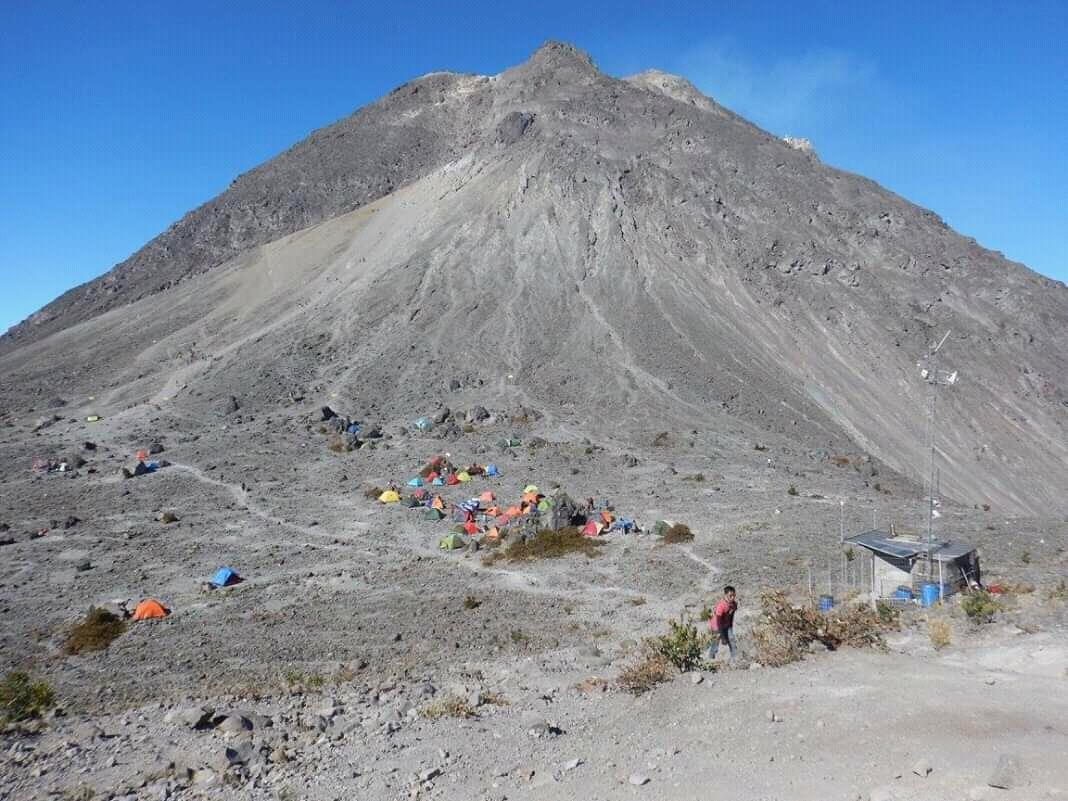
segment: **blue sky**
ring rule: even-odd
[[[546,38],[568,40],[588,51],[603,71],[620,77],[652,66],[686,76],[707,94],[774,133],[809,137],[825,162],[869,177],[940,215],[954,228],[1040,272],[1068,282],[1068,2],[831,3],[681,2],[662,12],[647,3],[562,3],[547,1],[527,4],[297,3],[0,3],[0,331],[20,320],[65,290],[107,271],[187,211],[225,189],[234,177],[414,76],[439,69],[493,73],[521,61]]]

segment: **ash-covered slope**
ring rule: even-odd
[[[458,377],[464,387],[456,401],[533,401],[566,426],[605,429],[623,441],[665,427],[709,429],[746,438],[759,431],[800,449],[849,447],[848,439],[907,475],[918,477],[923,469],[923,388],[915,362],[932,340],[952,328],[945,364],[961,369],[964,382],[941,393],[938,443],[943,455],[942,490],[951,497],[1019,514],[1063,510],[1068,418],[1068,290],[950,231],[938,218],[864,179],[826,167],[702,97],[683,80],[651,72],[622,82],[601,74],[578,50],[550,43],[521,65],[492,78],[442,76],[440,92],[396,114],[396,119],[442,118],[441,141],[406,182],[362,209],[239,256],[219,269],[0,356],[6,381],[0,400],[14,407],[36,394],[87,391],[120,406],[148,399],[173,405],[194,420],[217,395],[238,394],[248,405],[272,408],[294,389],[334,394],[399,417],[421,411]],[[222,236],[205,235],[201,248],[220,258],[245,246]],[[354,155],[368,176],[391,144]],[[257,227],[250,217],[248,243],[265,241],[286,229]],[[213,261],[185,255],[181,274],[206,270]],[[94,312],[81,309],[52,323],[57,331]],[[324,218],[332,213],[325,179],[316,190]],[[320,140],[297,147],[334,152]],[[397,122],[401,143],[411,128]]]

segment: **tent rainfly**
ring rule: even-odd
[[[846,543],[863,548],[871,553],[873,582],[872,589],[875,596],[885,598],[894,596],[899,587],[907,587],[917,596],[925,583],[941,584],[943,593],[950,594],[980,581],[980,570],[978,554],[975,547],[967,544],[936,541],[931,549],[930,572],[928,576],[928,546],[925,540],[878,530],[872,530],[845,539]]]

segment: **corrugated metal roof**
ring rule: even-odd
[[[897,559],[912,559],[918,556],[927,556],[927,544],[925,540],[916,540],[896,537],[885,531],[871,530],[845,539],[846,542],[860,546],[877,553]],[[932,557],[939,561],[953,561],[975,550],[974,546],[961,543],[937,541],[933,544]]]

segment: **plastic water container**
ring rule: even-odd
[[[923,608],[928,608],[932,606],[940,600],[940,588],[938,584],[930,583],[922,585],[921,600],[921,604]]]
[[[819,610],[822,612],[828,612],[834,607],[834,601],[833,596],[829,595],[821,595],[819,598]]]
[[[894,594],[895,599],[905,601],[912,600],[913,596],[911,588],[905,587],[898,587]]]

